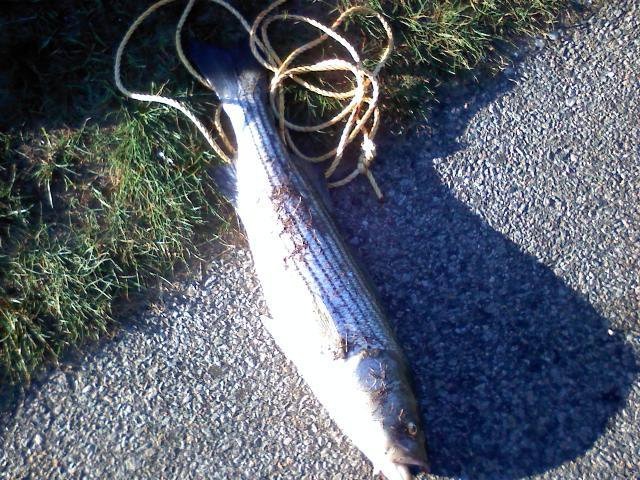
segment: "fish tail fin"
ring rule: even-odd
[[[265,74],[246,46],[229,49],[225,49],[201,42],[193,38],[187,41],[186,53],[191,63],[206,80],[218,97],[235,133],[241,132],[246,122],[246,113],[242,103],[249,104],[256,101],[263,101],[264,97]],[[220,165],[211,170],[211,174],[219,190],[223,195],[234,207],[238,208],[238,201],[236,157],[231,164]]]
[[[264,76],[255,60],[251,55],[247,47],[239,47],[228,49],[217,47],[191,38],[187,43],[187,55],[192,64],[207,81],[222,102],[231,102],[253,92],[261,82]]]

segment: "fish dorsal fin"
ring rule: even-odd
[[[320,199],[326,210],[333,214],[334,210],[333,205],[322,168],[318,165],[304,160],[293,155],[290,155],[291,161],[307,182],[311,188],[317,192]]]

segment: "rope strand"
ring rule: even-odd
[[[356,6],[346,10],[329,26],[302,15],[271,13],[288,0],[276,0],[259,13],[251,26],[238,11],[225,0],[208,0],[228,10],[238,21],[249,35],[249,46],[253,55],[262,66],[273,73],[269,90],[269,102],[278,122],[279,132],[286,145],[299,157],[310,162],[318,163],[333,159],[325,171],[325,178],[331,177],[341,163],[346,147],[362,134],[361,152],[355,169],[343,178],[328,183],[331,188],[345,185],[361,174],[367,177],[379,199],[383,197],[370,169],[375,157],[375,139],[380,123],[378,74],[390,56],[394,45],[392,30],[382,15],[366,7]],[[158,95],[130,91],[122,84],[121,67],[123,53],[133,34],[150,15],[160,8],[177,0],[160,0],[150,6],[132,23],[119,44],[114,62],[114,77],[116,86],[123,95],[140,101],[160,103],[178,110],[192,122],[218,156],[226,162],[232,161],[227,151],[234,153],[233,145],[222,128],[219,108],[215,111],[214,124],[223,147],[214,139],[209,131],[187,106],[173,99]],[[349,103],[329,120],[313,125],[300,125],[285,119],[284,84],[290,80],[313,93]],[[373,70],[365,70],[357,50],[335,30],[353,15],[375,16],[382,26],[387,37],[387,44]],[[279,21],[298,21],[313,27],[321,32],[317,38],[296,48],[282,60],[273,48],[268,31],[271,24]],[[302,152],[292,137],[291,132],[313,133],[322,131],[345,121],[337,146],[320,155],[308,156]],[[335,92],[313,84],[301,78],[303,74],[340,71],[352,74],[357,87],[345,92]],[[290,66],[304,53],[330,39],[347,50],[350,61],[339,59],[323,60],[311,65]],[[175,34],[175,44],[178,58],[191,75],[206,88],[211,89],[209,83],[200,75],[187,58],[182,47],[182,30],[197,0],[188,0],[177,24]]]

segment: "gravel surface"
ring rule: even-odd
[[[348,239],[369,269],[412,366],[426,425],[434,474],[447,478],[635,479],[640,477],[640,279],[640,1],[622,0],[603,7],[597,15],[578,27],[560,30],[536,42],[502,77],[471,86],[461,83],[442,90],[432,120],[409,138],[396,138],[381,146],[376,176],[388,195],[385,204],[376,203],[364,180],[335,193],[336,215]],[[264,308],[248,252],[240,244],[216,255],[201,278],[187,282],[135,317],[112,341],[102,343],[53,371],[5,406],[0,415],[0,478],[90,478],[349,479],[370,478],[371,468],[333,425],[259,324]]]

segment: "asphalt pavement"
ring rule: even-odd
[[[339,226],[372,277],[411,365],[425,423],[434,477],[473,479],[640,479],[640,23],[639,0],[609,2],[584,22],[555,31],[514,53],[513,65],[497,78],[484,78],[477,84],[459,79],[440,89],[431,119],[410,135],[398,135],[380,143],[375,175],[387,197],[380,205],[363,179],[332,194]],[[0,478],[55,478],[370,479],[373,469],[332,423],[259,323],[265,309],[248,250],[239,239],[234,245],[215,250],[202,273],[186,279],[127,319],[116,337],[76,353],[5,405],[0,413]]]

